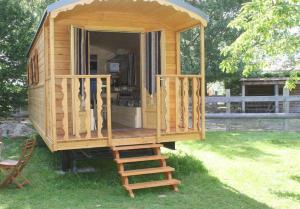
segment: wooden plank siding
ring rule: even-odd
[[[169,6],[163,5],[150,1],[92,1],[87,4],[56,10],[47,15],[30,53],[29,59],[37,49],[39,58],[39,84],[28,89],[29,101],[29,114],[34,126],[47,144],[51,151],[85,148],[102,147],[144,143],[167,142],[205,138],[205,112],[204,53],[204,24],[201,28],[201,76],[184,75],[180,77],[180,31],[199,25],[201,21],[190,14],[173,8]],[[140,136],[131,135],[125,138],[117,137],[117,131],[110,132],[111,124],[111,107],[110,100],[104,100],[100,94],[97,98],[97,119],[95,129],[90,131],[91,123],[89,109],[90,109],[89,96],[85,98],[84,112],[80,110],[79,91],[79,82],[83,82],[85,91],[90,92],[90,79],[96,79],[98,92],[102,92],[102,83],[110,86],[110,76],[104,75],[99,75],[95,77],[87,76],[76,76],[73,71],[74,47],[71,42],[75,40],[71,37],[73,27],[82,28],[90,31],[123,32],[137,33],[141,34],[141,43],[140,50],[145,49],[145,33],[155,31],[162,31],[161,50],[162,75],[155,78],[159,87],[156,93],[150,96],[144,87],[145,71],[145,53],[143,52],[139,55],[140,59],[141,89],[143,124],[142,130],[155,130],[151,136],[141,134]],[[192,90],[192,106],[193,116],[193,125],[189,128],[189,90]],[[106,95],[110,98],[110,88],[106,88]],[[106,117],[102,116],[102,109],[105,105]],[[156,100],[161,101],[158,105]]]
[[[181,64],[177,62],[177,51],[176,44],[177,42],[176,31],[172,31],[168,30],[169,31],[165,31],[165,35],[166,43],[165,41],[166,55],[166,70],[165,74],[171,74],[169,75],[177,74],[177,69],[181,69],[179,68],[181,67],[176,65]],[[171,80],[169,84],[169,100],[168,104],[170,108],[169,116],[170,124],[170,128],[175,128],[176,124],[176,100],[175,81]]]
[[[38,84],[34,85],[28,87],[28,105],[29,117],[33,124],[35,128],[45,140],[48,146],[51,147],[50,137],[47,136],[46,131],[46,111],[47,113],[46,106],[46,93],[45,89],[46,83],[46,73],[45,75],[47,65],[45,59],[46,61],[45,50],[46,52],[45,43],[45,37],[47,32],[44,28],[40,31],[28,57],[29,61],[36,51],[37,52],[38,58],[39,80]]]

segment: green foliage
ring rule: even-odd
[[[0,116],[6,116],[15,108],[25,104],[27,96],[26,93],[26,86],[25,84],[26,78],[25,74],[26,70],[26,54],[39,21],[46,4],[52,2],[48,0],[33,0],[29,1],[25,0],[0,0],[0,93]]]
[[[190,0],[185,0],[188,2],[204,11],[209,17],[209,22],[205,32],[206,72],[206,78],[207,82],[221,81],[230,84],[233,79],[239,81],[239,73],[225,74],[220,68],[220,64],[222,60],[221,51],[220,51],[222,47],[233,42],[240,33],[236,29],[228,28],[227,26],[233,19],[236,15],[241,7],[242,3],[247,2],[244,0],[212,0],[208,1]],[[193,73],[191,74],[199,73],[199,29],[192,29],[181,34],[182,69],[184,73]]]
[[[200,58],[199,60],[200,52],[200,28],[197,27],[192,29],[185,31],[181,33],[181,42],[180,46],[181,54],[181,64],[182,74],[199,74],[200,70]]]
[[[23,104],[26,96],[24,82],[24,74],[26,62],[25,53],[31,38],[32,34],[29,29],[32,28],[33,19],[30,13],[25,9],[23,4],[15,0],[12,1],[0,0],[0,71],[0,110],[0,115],[6,114],[15,106]]]
[[[296,84],[300,77],[300,75],[299,77],[300,73],[295,71],[293,72],[292,72],[289,78],[289,79],[286,83],[286,87],[289,89],[294,89],[296,88]]]
[[[257,74],[261,70],[267,67],[269,67],[277,61],[284,58],[288,60],[289,67],[293,70],[299,63],[295,57],[296,54],[299,53],[300,45],[300,38],[297,29],[300,23],[300,11],[299,0],[254,0],[244,4],[238,16],[229,24],[229,28],[235,29],[241,32],[240,36],[231,44],[222,49],[222,53],[225,58],[220,65],[224,72],[235,72],[243,68],[243,75],[247,77],[252,74]],[[294,77],[289,80],[294,81],[298,79],[293,73]]]
[[[300,72],[294,71],[291,72],[291,71],[274,72],[269,72],[255,71],[257,72],[253,72],[248,76],[246,77],[249,78],[278,78],[289,77],[293,75],[291,74],[297,74],[297,76],[300,76]]]

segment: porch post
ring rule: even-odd
[[[52,112],[52,135],[53,145],[53,149],[56,150],[57,140],[56,142],[57,137],[56,124],[56,108],[55,83],[55,47],[54,49],[55,36],[54,19],[51,15],[50,17],[49,23],[50,33],[50,70],[51,90],[51,100]]]
[[[206,89],[205,80],[205,42],[205,29],[202,23],[200,26],[200,58],[201,66],[200,64],[201,76],[201,138],[204,139],[205,139],[205,128],[206,130],[205,121],[205,93]]]
[[[158,144],[161,134],[161,92],[160,79],[161,79],[159,75],[157,75],[156,78],[156,83],[157,87],[156,91],[157,97],[156,106],[157,104],[157,119],[156,117],[157,121],[157,142]]]
[[[112,138],[112,130],[111,113],[111,77],[110,75],[107,79],[106,88],[106,96],[107,100],[106,98],[107,112],[107,124],[108,140],[108,146],[112,146],[113,145]]]
[[[177,56],[176,61],[177,61],[176,64],[177,69],[176,71],[177,75],[180,75],[181,73],[181,61],[180,46],[180,36],[181,32],[179,31],[177,31],[176,34],[176,58]]]
[[[147,107],[146,98],[146,92],[147,94],[145,82],[146,80],[145,71],[146,73],[146,37],[145,33],[141,33],[140,36],[140,76],[141,95],[142,116],[142,127],[145,128],[147,127],[147,122],[146,105]]]

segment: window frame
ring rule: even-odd
[[[29,59],[29,62],[27,68],[27,77],[28,75],[27,82],[29,87],[31,86],[38,85],[39,81],[39,67],[38,52],[39,51],[35,50],[33,56],[32,55]]]

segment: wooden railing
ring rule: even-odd
[[[181,133],[194,132],[201,132],[201,76],[197,75],[157,75],[156,81],[157,85],[157,136],[158,138],[163,134]],[[174,91],[170,89],[176,89]]]
[[[63,75],[61,76],[56,76],[55,84],[56,86],[57,121],[61,121],[62,127],[57,127],[62,130],[62,133],[58,132],[57,135],[62,140],[78,139],[83,140],[97,139],[108,140],[108,145],[110,145],[112,140],[111,119],[111,99],[110,101],[111,93],[110,85],[111,75]]]
[[[296,113],[300,112],[300,95],[290,95],[288,90],[284,88],[282,95],[272,96],[230,96],[230,90],[226,90],[226,96],[212,96],[206,97],[207,106],[210,106],[208,113],[222,113],[221,109],[222,110],[228,114],[233,113],[259,113],[257,114],[264,113]]]

